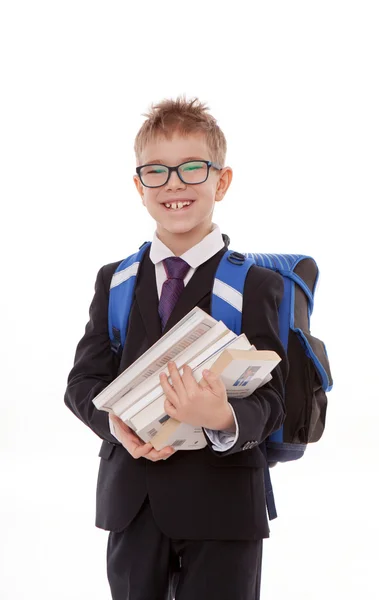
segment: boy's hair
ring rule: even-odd
[[[162,135],[170,140],[175,132],[184,135],[203,132],[210,154],[210,159],[221,167],[224,167],[227,147],[226,138],[217,123],[216,119],[205,111],[210,109],[196,98],[187,101],[184,95],[175,99],[165,99],[157,104],[152,104],[150,112],[142,114],[147,117],[137,134],[134,146],[137,164],[141,164],[141,156],[144,146],[156,137]]]

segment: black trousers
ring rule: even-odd
[[[173,539],[166,536],[155,523],[148,498],[147,497],[138,514],[129,526],[121,532],[110,532],[108,537],[107,556],[107,574],[113,600],[175,600],[259,600],[260,595],[263,540],[246,541],[194,540]]]

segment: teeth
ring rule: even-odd
[[[191,204],[191,202],[183,202],[185,203],[180,202],[176,203],[175,202],[173,203],[167,203],[164,205],[168,208],[171,208],[175,210],[180,209],[184,206],[187,206]]]

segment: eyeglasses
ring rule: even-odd
[[[143,185],[150,188],[159,187],[165,185],[169,179],[171,172],[175,171],[180,179],[183,183],[193,185],[202,183],[206,181],[208,177],[211,166],[219,171],[223,168],[210,161],[199,160],[195,161],[185,162],[175,167],[171,167],[159,164],[148,164],[137,167],[136,171]]]

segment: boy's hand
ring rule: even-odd
[[[159,451],[153,448],[152,443],[146,443],[137,436],[135,432],[118,417],[114,414],[110,414],[110,418],[114,425],[116,436],[122,444],[125,449],[136,459],[143,457],[154,462],[163,459],[165,459],[172,455],[176,450],[168,445]]]
[[[171,386],[165,373],[160,373],[160,383],[166,396],[164,407],[168,415],[182,422],[198,427],[202,427],[215,430],[227,429],[235,421],[229,404],[225,385],[221,379],[210,371],[203,371],[204,383],[200,385],[194,377],[191,368],[185,364],[183,368],[183,375],[181,376],[175,362],[169,362],[168,367],[172,382]]]

